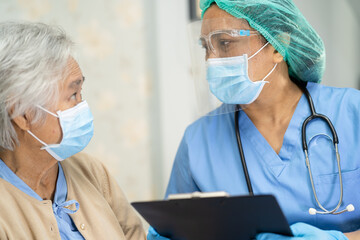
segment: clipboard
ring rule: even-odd
[[[240,240],[254,239],[257,234],[263,232],[270,232],[280,234],[287,236],[293,236],[288,223],[275,197],[271,195],[210,197],[203,198],[192,194],[190,198],[143,202],[133,202],[132,205],[159,234],[172,240]]]

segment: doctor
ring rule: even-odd
[[[187,128],[177,153],[166,195],[180,193],[218,191],[226,191],[232,195],[257,194],[273,194],[277,199],[289,223],[296,239],[360,239],[360,189],[360,92],[353,89],[341,89],[320,85],[325,67],[325,52],[322,40],[305,19],[291,0],[200,0],[203,17],[200,38],[200,42],[204,50],[207,70],[206,77],[210,92],[224,104],[202,117]],[[258,234],[257,239],[292,239],[270,233]],[[151,227],[148,239],[163,239]],[[310,120],[306,126],[302,125],[310,115]]]

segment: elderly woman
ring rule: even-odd
[[[360,92],[356,90],[327,87],[318,84],[322,79],[325,63],[325,53],[322,41],[291,0],[200,0],[203,18],[199,42],[203,46],[207,70],[206,78],[210,91],[223,104],[188,127],[178,150],[166,195],[199,191],[226,191],[232,195],[257,194],[273,194],[278,201],[289,223],[296,239],[360,239],[360,200],[360,97]],[[263,233],[256,236],[257,239],[293,239],[270,233]],[[149,239],[162,239],[154,230],[150,229]]]
[[[77,154],[87,146],[93,134],[93,117],[86,101],[82,100],[81,91],[85,79],[78,64],[73,57],[73,43],[61,29],[43,24],[27,23],[0,23],[0,193],[0,239],[130,239],[137,240],[146,238],[141,223],[120,189],[103,164],[84,154]]]

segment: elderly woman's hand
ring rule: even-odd
[[[323,240],[321,239],[328,240],[348,240],[348,238],[342,233],[338,231],[333,230],[329,231],[322,230],[308,224],[303,223],[299,222],[294,224],[290,227],[294,235],[294,237],[289,237],[271,233],[263,233],[259,234],[256,236],[256,240]]]

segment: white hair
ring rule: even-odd
[[[61,28],[40,23],[16,22],[5,22],[0,24],[0,150],[8,149],[13,150],[18,141],[17,135],[11,121],[15,117],[23,115],[31,115],[31,123],[33,124],[45,119],[46,113],[36,107],[38,105],[46,107],[54,106],[57,102],[59,93],[58,84],[64,77],[66,66],[72,52],[73,43]]]

